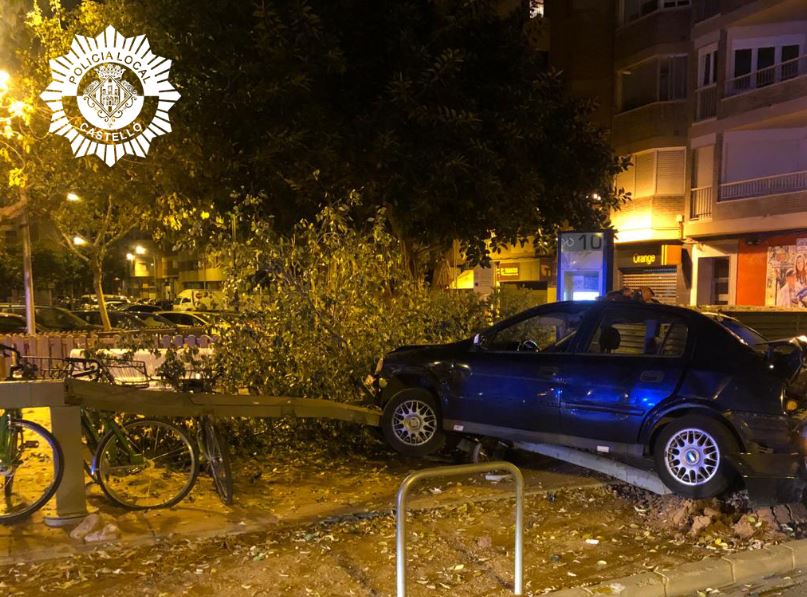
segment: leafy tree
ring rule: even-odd
[[[263,273],[260,303],[244,305],[249,314],[224,332],[215,355],[231,389],[246,387],[270,395],[297,395],[350,402],[362,398],[361,382],[381,355],[399,345],[427,342],[443,342],[464,338],[487,324],[485,307],[472,292],[431,293],[401,264],[399,241],[389,233],[383,208],[366,222],[355,222],[353,216],[360,210],[355,198],[324,207],[314,218],[301,220],[289,235],[280,235],[260,221],[255,221],[246,247],[242,250],[233,283],[255,295],[255,279],[242,264],[248,262]]]
[[[43,18],[35,34],[51,53],[74,32],[94,33],[110,22],[124,32],[148,34],[153,46],[174,60],[171,78],[184,97],[172,112],[174,132],[156,145],[147,161],[151,190],[160,197],[168,230],[184,215],[197,230],[205,230],[200,211],[229,210],[235,198],[262,197],[261,217],[273,217],[279,230],[289,231],[301,215],[313,216],[321,202],[359,190],[368,214],[383,206],[412,268],[434,263],[453,239],[460,239],[471,261],[485,262],[489,250],[535,237],[540,244],[550,243],[561,226],[595,227],[606,224],[608,211],[622,200],[613,191],[612,178],[623,165],[613,154],[602,134],[588,123],[588,104],[568,97],[559,74],[550,72],[544,55],[531,47],[526,31],[529,15],[524,2],[508,12],[499,0],[379,0],[371,3],[355,0],[205,1],[203,10],[189,11],[185,0],[111,0],[105,3],[83,2],[73,11],[60,11],[55,19]]]

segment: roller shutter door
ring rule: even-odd
[[[677,267],[659,267],[657,268],[648,268],[624,269],[620,270],[621,276],[621,285],[635,290],[643,286],[648,286],[655,292],[655,298],[662,303],[671,304],[678,304],[677,289]]]

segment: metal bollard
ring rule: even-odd
[[[520,470],[512,463],[500,461],[486,463],[452,466],[437,467],[414,472],[407,476],[401,484],[397,494],[396,524],[397,582],[397,597],[406,597],[406,499],[408,491],[416,482],[427,478],[468,475],[478,473],[498,471],[507,471],[512,474],[516,482],[515,493],[516,493],[514,591],[514,595],[522,595],[523,571],[523,505],[524,483],[523,476]]]

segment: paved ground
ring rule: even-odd
[[[410,471],[447,462],[407,461],[380,448],[360,453],[319,449],[309,440],[235,460],[236,504],[225,508],[213,493],[211,479],[203,477],[188,499],[172,510],[127,513],[108,504],[95,486],[89,486],[90,502],[104,521],[120,528],[118,541],[94,545],[70,538],[66,530],[45,527],[42,512],[22,524],[0,528],[0,595],[18,596],[51,593],[70,596],[167,595],[392,595],[395,587],[395,537],[394,498],[400,482]],[[691,502],[668,496],[656,497],[544,457],[523,455],[516,459],[525,476],[528,497],[525,503],[525,595],[537,595],[555,589],[609,581],[645,570],[668,569],[718,553],[732,553],[787,539],[766,522],[744,513],[741,497],[737,503]],[[513,484],[509,478],[479,476],[425,482],[412,493],[408,559],[411,596],[451,593],[458,596],[512,594],[513,556]]]

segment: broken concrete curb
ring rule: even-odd
[[[708,589],[717,589],[736,584],[743,584],[775,574],[782,574],[801,569],[807,568],[807,538],[752,551],[739,552],[718,557],[713,557],[675,567],[674,569],[640,573],[629,577],[607,581],[592,586],[571,588],[549,593],[546,597],[574,597],[612,595],[623,597],[680,597]]]

